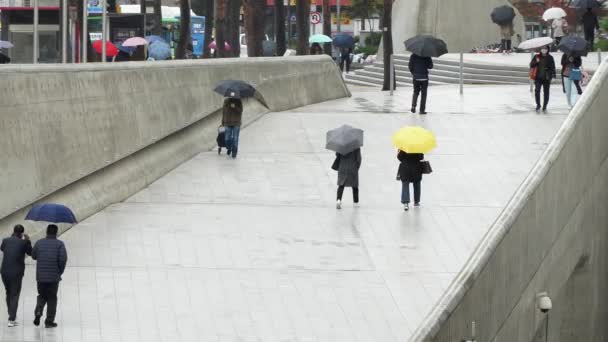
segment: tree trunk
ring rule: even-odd
[[[330,0],[323,0],[322,10],[323,16],[323,34],[331,37],[332,33],[331,24],[331,13]],[[331,43],[327,43],[325,44],[324,45],[324,52],[328,55],[332,56],[332,45]]]
[[[305,55],[309,54],[309,24],[310,0],[296,0],[296,28],[298,36],[297,55]]]
[[[383,86],[382,90],[390,90],[390,78],[391,74],[395,71],[390,69],[390,58],[393,53],[392,28],[392,10],[393,0],[384,0],[384,7],[382,19],[383,41],[383,45],[384,79]],[[396,88],[396,76],[395,79],[394,88]]]
[[[152,32],[152,34],[160,36],[162,32],[162,21],[161,4],[161,0],[154,0],[154,17],[155,15],[154,23],[155,23],[153,28],[151,32]]]
[[[187,48],[191,42],[190,29],[190,7],[189,0],[180,0],[180,37],[176,51],[176,59],[186,59],[187,56],[186,53]]]
[[[225,32],[226,24],[226,12],[227,0],[216,0],[215,11],[216,9],[215,18],[215,29],[216,33],[215,37],[216,47],[217,52],[216,53],[217,57],[226,57],[226,52],[224,48],[224,45],[226,41],[226,36]]]
[[[210,50],[209,46],[212,37],[214,24],[214,0],[204,0],[204,5],[202,15],[205,16],[205,30],[204,41],[203,54],[203,58],[210,58]]]
[[[227,0],[226,16],[225,31],[225,36],[226,40],[231,47],[231,50],[226,52],[226,56],[231,57],[240,57],[240,11],[242,3],[242,0]]]
[[[275,37],[277,45],[276,46],[278,56],[284,56],[287,46],[286,45],[286,39],[285,16],[285,8],[283,0],[275,0]]]
[[[264,9],[265,5],[264,2],[257,0],[245,0],[245,27],[247,42],[248,57],[258,57],[263,56],[264,27],[265,23]]]

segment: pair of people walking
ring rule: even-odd
[[[38,326],[45,307],[47,307],[46,316],[44,323],[46,328],[53,328],[57,326],[55,320],[57,304],[57,296],[59,285],[67,263],[67,253],[64,243],[57,238],[58,227],[52,224],[47,227],[47,237],[37,241],[32,249],[31,242],[22,225],[16,225],[11,236],[3,239],[0,248],[3,253],[3,258],[0,272],[6,293],[6,301],[8,312],[8,327],[13,327],[17,325],[16,317],[23,278],[25,271],[25,256],[30,255],[36,262],[36,277],[38,293],[36,306],[34,312],[34,325]]]

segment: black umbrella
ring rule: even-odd
[[[238,98],[245,98],[252,97],[256,94],[256,89],[248,83],[240,80],[223,80],[218,83],[214,90],[216,92],[221,95],[225,97]]]
[[[418,35],[405,41],[405,46],[407,50],[419,56],[426,57],[438,57],[444,54],[448,53],[447,47],[446,43],[442,40],[429,35]]]
[[[596,0],[578,0],[574,3],[573,7],[580,8],[598,8],[600,7],[600,3]]]
[[[574,55],[579,56],[587,56],[588,52],[588,42],[582,38],[575,36],[570,36],[563,38],[560,42],[559,47],[558,45],[559,49],[565,53]]]
[[[338,47],[339,48],[352,48],[354,44],[354,40],[353,36],[347,34],[341,33],[334,37],[333,42],[334,46]]]
[[[491,13],[491,18],[493,22],[499,25],[507,25],[513,22],[514,17],[515,18],[516,14],[513,8],[505,5],[505,6],[496,7]]]

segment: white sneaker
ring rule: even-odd
[[[10,321],[9,319],[8,323],[8,327],[14,327],[18,325],[19,324],[15,321]]]
[[[409,209],[409,205],[410,204],[406,203],[404,205],[404,211],[408,211]]]
[[[341,209],[341,202],[342,201],[338,200],[336,202],[336,209]]]

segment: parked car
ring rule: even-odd
[[[246,36],[243,32],[243,34],[240,34],[240,57],[248,57],[247,48],[247,43]],[[270,40],[268,35],[265,35],[265,39],[264,40],[269,42],[271,42],[266,44],[265,49],[268,45],[272,45],[274,50],[272,51],[276,51],[276,43]]]

